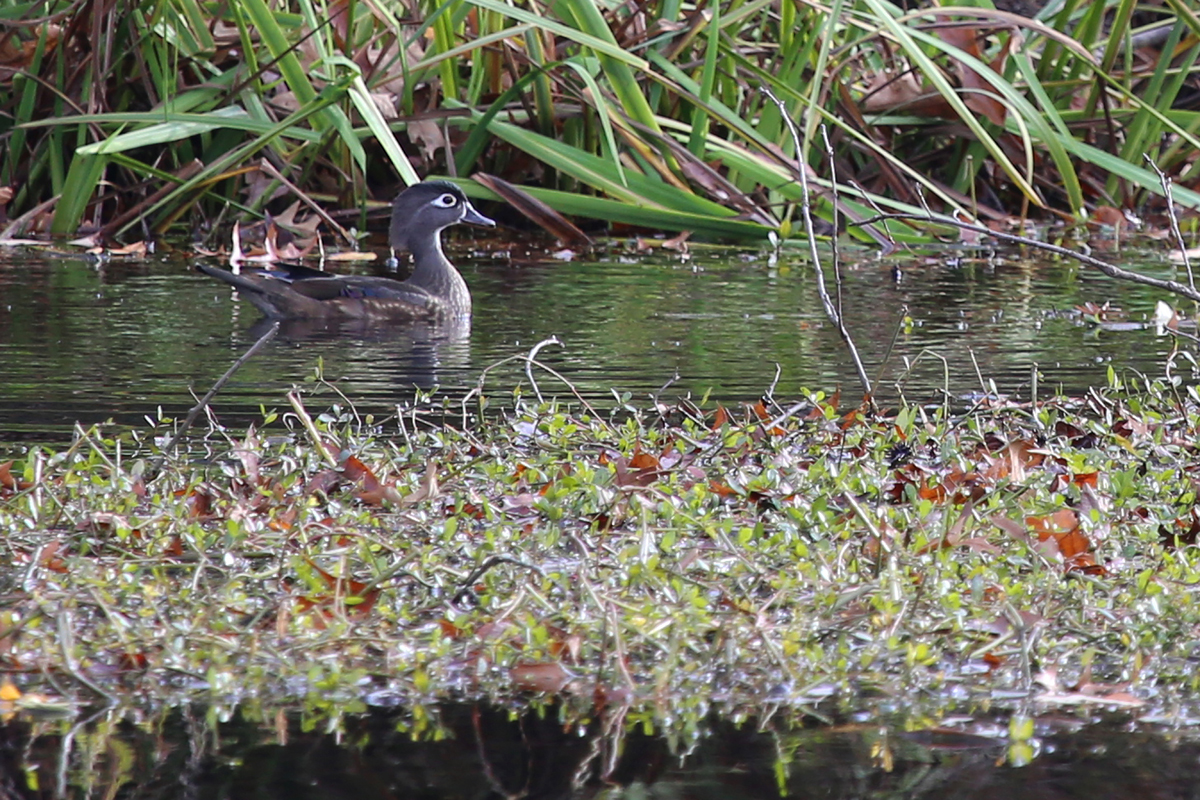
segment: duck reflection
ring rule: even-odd
[[[397,325],[378,320],[358,319],[280,319],[276,342],[310,345],[334,345],[345,359],[342,370],[352,380],[395,386],[413,386],[427,390],[446,383],[446,376],[465,373],[470,365],[470,317]],[[267,332],[276,321],[262,319],[249,329],[248,334],[257,339]]]

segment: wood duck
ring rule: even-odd
[[[304,266],[282,264],[239,274],[200,263],[199,270],[241,289],[249,301],[268,317],[284,319],[309,318],[345,318],[411,320],[434,320],[471,315],[471,296],[464,279],[442,252],[440,236],[442,229],[460,222],[493,227],[495,222],[479,213],[456,185],[445,181],[429,181],[413,185],[399,194],[394,201],[389,239],[393,249],[406,249],[412,254],[413,272],[407,280],[370,276],[335,275]]]

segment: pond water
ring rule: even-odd
[[[912,731],[885,723],[803,727],[768,718],[715,723],[673,738],[592,723],[564,724],[556,707],[518,714],[484,706],[448,704],[425,710],[423,717],[383,710],[322,721],[319,714],[225,713],[187,706],[139,718],[112,709],[75,722],[0,724],[0,778],[5,798],[322,798],[589,798],[644,800],[651,798],[984,798],[1066,798],[1191,797],[1200,774],[1200,744],[1149,730],[1132,730],[1118,719],[1066,717],[1042,721],[1029,739],[1017,745],[1005,740],[1006,723],[986,721],[959,728]]]
[[[476,386],[486,368],[554,335],[563,345],[543,348],[539,356],[590,401],[613,405],[615,389],[643,408],[661,391],[664,401],[687,395],[726,403],[756,399],[770,389],[785,403],[805,389],[843,392],[843,405],[855,405],[862,393],[846,350],[823,313],[811,269],[800,253],[696,249],[687,259],[676,254],[640,256],[618,245],[566,259],[538,250],[473,250],[461,238],[451,250],[473,290],[476,304],[472,330],[466,337],[390,325],[336,331],[291,323],[237,374],[211,406],[222,424],[243,425],[260,417],[260,408],[286,408],[284,392],[312,377],[317,367],[361,412],[388,413],[423,386],[457,399]],[[104,263],[80,256],[10,249],[0,253],[0,443],[67,442],[75,422],[137,424],[159,412],[179,418],[260,335],[259,313],[225,286],[194,271],[189,259],[171,255]],[[847,254],[843,293],[847,321],[882,401],[950,402],[963,408],[993,383],[998,390],[1027,401],[1034,367],[1040,372],[1040,393],[1079,393],[1104,381],[1108,367],[1160,375],[1172,341],[1149,330],[1100,328],[1073,310],[1078,304],[1111,302],[1143,321],[1164,293],[1118,282],[1075,264],[1008,252],[949,250],[933,255],[907,254],[884,260],[866,252]],[[1175,276],[1162,254],[1144,250],[1099,256],[1160,277]],[[487,374],[487,391],[504,398],[525,381],[523,365],[513,362]],[[542,393],[568,397],[567,388],[546,373],[536,374]],[[338,398],[329,390],[309,408],[326,407]]]

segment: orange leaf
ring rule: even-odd
[[[1026,516],[1025,523],[1043,540],[1052,535],[1068,533],[1077,529],[1079,522],[1077,514],[1071,508],[1063,508],[1047,516]]]
[[[738,492],[725,483],[721,483],[715,480],[711,480],[709,483],[709,489],[721,497],[738,496]]]
[[[638,447],[635,451],[634,455],[627,459],[622,457],[616,459],[614,463],[617,475],[616,480],[617,485],[622,487],[635,486],[648,486],[660,478],[660,462],[655,456],[644,452]]]
[[[22,491],[31,488],[32,484],[22,480],[12,475],[11,468],[13,461],[10,460],[0,465],[0,488],[7,489],[13,491]]]
[[[657,470],[660,466],[659,461],[655,456],[640,450],[639,447],[629,461],[629,466],[638,470]]]
[[[355,493],[356,498],[370,505],[382,505],[386,495],[386,487],[380,482],[371,469],[355,456],[347,456],[344,462],[340,465],[343,475],[350,480],[359,485]]]
[[[988,118],[992,123],[1000,127],[1004,127],[1007,107],[993,96],[996,90],[987,79],[962,60],[953,59],[961,86],[968,91],[964,93],[963,101],[969,109]],[[975,27],[958,27],[952,25],[938,29],[937,35],[944,41],[957,47],[977,59],[984,60],[978,43],[981,36]],[[999,74],[1003,74],[1003,65],[1016,37],[1010,36],[992,66]]]
[[[60,554],[64,549],[62,541],[52,541],[45,545],[40,551],[38,555],[38,565],[51,571],[62,574],[69,572],[66,564]]]

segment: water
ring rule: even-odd
[[[423,386],[458,398],[477,385],[486,368],[554,335],[564,345],[544,347],[539,356],[590,401],[612,405],[614,390],[643,406],[661,390],[665,400],[688,395],[729,403],[757,398],[772,387],[783,402],[807,389],[843,392],[843,403],[855,404],[862,393],[850,358],[822,310],[811,269],[798,253],[772,261],[766,252],[704,249],[685,260],[676,255],[640,256],[617,247],[567,261],[536,250],[530,255],[463,250],[452,251],[473,290],[477,307],[469,337],[389,325],[334,331],[292,323],[236,375],[211,406],[223,423],[241,426],[259,417],[260,407],[285,408],[284,392],[312,377],[317,367],[361,412],[388,413]],[[81,257],[20,250],[0,252],[0,443],[65,442],[75,422],[137,424],[159,410],[179,418],[260,334],[258,311],[177,255],[103,264]],[[930,256],[903,255],[883,262],[869,253],[848,253],[843,295],[848,326],[873,378],[894,339],[894,347],[875,391],[881,400],[944,401],[964,406],[993,382],[1000,391],[1029,400],[1034,365],[1041,372],[1041,392],[1079,393],[1105,380],[1108,366],[1160,375],[1172,342],[1150,330],[1108,330],[1090,324],[1071,310],[1080,303],[1113,301],[1138,321],[1151,313],[1162,292],[1121,283],[1070,263],[1034,260],[1012,252],[991,260],[978,251],[948,251]],[[504,397],[527,378],[519,362],[487,372],[485,390]],[[1122,265],[1169,278],[1175,273],[1157,253],[1137,252],[1120,256]],[[542,392],[567,397],[567,388],[546,373],[534,373]],[[337,400],[326,390],[316,405]]]
[[[0,727],[0,767],[6,798],[322,798],[343,797],[482,798],[521,797],[537,800],[564,798],[762,798],[1054,798],[1192,797],[1197,779],[1200,746],[1192,738],[1111,718],[1061,717],[1041,721],[1027,745],[1008,741],[1006,719],[997,719],[915,731],[885,722],[825,726],[768,716],[738,724],[713,721],[679,736],[649,735],[637,724],[602,726],[598,720],[564,724],[559,706],[521,714],[485,706],[445,704],[423,710],[424,717],[379,709],[326,722],[315,712],[285,714],[245,708],[240,714],[190,707],[137,714],[112,710],[81,719],[31,723],[21,718]],[[601,714],[606,723],[619,709]]]

